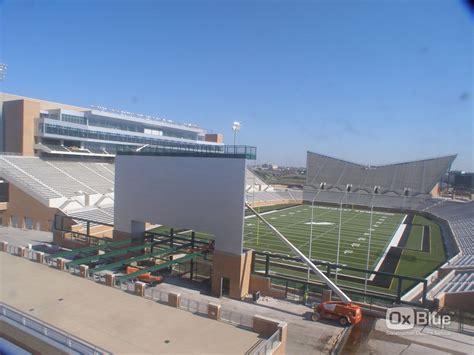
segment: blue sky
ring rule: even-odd
[[[271,162],[279,164],[304,166],[308,150],[363,163],[379,164],[458,153],[454,168],[473,170],[473,19],[462,1],[257,1],[66,1],[0,0],[0,61],[9,64],[7,78],[0,86],[1,91],[84,106],[99,105],[195,123],[214,132],[224,132],[227,143],[232,143],[231,123],[236,119],[243,123],[237,142],[258,146],[258,163]]]

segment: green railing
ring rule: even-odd
[[[189,261],[199,256],[203,256],[201,252],[197,252],[195,253],[189,254],[180,258],[166,262],[162,264],[157,265],[142,269],[138,271],[125,275],[120,276],[116,278],[117,282],[121,283],[128,280],[134,279],[141,275],[149,272],[158,271],[169,267],[175,264],[179,264],[184,262]]]
[[[153,257],[158,257],[164,255],[169,254],[178,250],[177,246],[169,249],[161,250],[156,252],[144,254],[145,255],[138,256],[108,264],[97,267],[89,270],[89,274],[94,274],[103,271],[108,270],[112,270],[121,267],[125,265],[130,265],[131,263],[146,260]]]
[[[118,155],[153,155],[176,156],[212,157],[244,158],[251,160],[256,160],[256,147],[252,146],[238,145],[214,145],[192,144],[179,144],[181,145],[167,146],[149,146],[145,147],[139,151],[133,151],[117,152]]]
[[[63,251],[58,253],[53,254],[47,257],[48,261],[49,260],[57,258],[65,258],[74,256],[81,253],[85,253],[94,251],[98,250],[102,250],[111,247],[116,247],[128,244],[130,244],[133,242],[130,240],[122,240],[124,241],[110,242],[106,242],[98,244],[98,245],[81,248],[79,249]],[[70,232],[73,233],[75,232]]]
[[[102,254],[98,255],[89,256],[84,258],[76,259],[66,264],[67,267],[80,265],[97,261],[108,258],[124,255],[134,251],[138,251],[146,248],[151,247],[151,243],[147,243],[141,245],[130,247],[129,248],[116,250]]]

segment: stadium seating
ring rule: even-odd
[[[320,183],[325,182],[328,188],[335,187],[341,191],[345,191],[347,185],[352,185],[352,192],[363,190],[371,194],[375,186],[380,186],[380,193],[383,194],[391,192],[403,197],[406,189],[408,187],[410,196],[425,195],[429,194],[432,189],[442,176],[449,168],[452,162],[456,156],[449,156],[404,163],[378,166],[366,166],[345,161],[329,157],[316,153],[308,152],[307,161],[307,185],[318,187]]]
[[[449,222],[450,227],[456,238],[460,249],[464,255],[474,255],[474,202],[465,202],[443,201],[424,210]],[[464,264],[468,260],[474,261],[471,259],[465,259]],[[474,267],[474,262],[472,264]]]
[[[30,191],[34,194],[43,198],[47,200],[57,198],[63,197],[62,194],[38,179],[38,178],[24,170],[4,157],[0,155],[0,172],[2,177],[10,181],[15,181],[19,186]]]
[[[445,292],[448,293],[454,293],[463,292],[474,291],[474,273],[470,272],[459,272],[440,289],[437,293]]]
[[[112,191],[114,183],[114,169],[112,164],[102,163],[62,161],[54,160],[46,160],[31,156],[13,156],[5,155],[0,157],[0,165],[3,177],[11,181],[19,181],[24,187],[33,191],[46,199],[61,197],[71,197],[83,194],[103,194]]]
[[[74,219],[74,217],[93,221],[101,223],[112,224],[114,223],[114,219],[113,214],[107,213],[107,210],[104,208],[88,208],[90,209],[85,209],[73,212],[69,212],[68,215]],[[80,224],[85,225],[85,222],[77,221]],[[112,209],[113,211],[113,206]]]
[[[110,176],[110,174],[107,176],[104,175],[96,169],[90,167],[97,163],[86,163],[70,161],[49,161],[49,164],[59,169],[64,173],[72,176],[77,179],[79,177],[81,182],[85,183],[89,186],[95,191],[101,193],[105,193],[110,192],[111,187],[113,187],[114,181]]]

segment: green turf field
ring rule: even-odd
[[[421,216],[415,216],[406,247],[403,251],[395,273],[402,276],[425,277],[442,264],[446,260],[440,227],[433,221]],[[366,267],[370,223],[370,211],[350,209],[343,209],[339,260],[340,264],[363,269]],[[281,232],[298,248],[308,256],[311,227],[311,205],[283,206],[264,206],[260,211],[265,219],[273,225]],[[340,212],[340,208],[315,206],[314,211],[312,258],[323,261],[336,262]],[[406,215],[402,214],[374,211],[372,217],[372,230],[369,269],[374,270],[377,266],[391,240]],[[294,256],[290,250],[265,225],[252,215],[247,215],[244,224],[244,246],[258,251],[266,251]],[[431,234],[430,253],[421,251],[423,225],[429,226]],[[306,278],[305,272],[290,270],[276,266],[272,266],[270,271],[293,277]],[[369,288],[374,290],[392,293],[396,292],[398,283],[394,278],[388,290],[374,286]],[[354,271],[343,270],[342,274],[365,279],[365,273]],[[362,284],[349,281],[339,280],[338,284],[360,288]],[[175,233],[190,237],[191,231],[180,228],[174,228]],[[196,238],[207,239],[213,239],[212,235],[196,232]],[[162,226],[154,229],[155,232],[168,233],[171,228]],[[405,280],[402,287],[405,291],[413,282]],[[255,269],[262,271],[263,264],[258,264]],[[284,262],[288,264],[302,266],[302,263]],[[314,275],[311,279],[316,280]]]
[[[343,209],[342,214],[341,242],[340,244],[339,263],[354,267],[365,268],[367,257],[369,234],[369,228],[372,228],[371,245],[369,264],[369,268],[373,269],[403,220],[405,215],[381,212],[374,212],[372,218],[372,227],[370,227],[370,213],[366,211]],[[265,214],[265,218],[281,232],[298,248],[307,256],[309,252],[311,225],[311,205],[301,205]],[[340,210],[335,208],[321,207],[314,206],[312,258],[325,261],[336,262],[338,234],[339,228]],[[268,251],[286,254],[291,254],[290,250],[261,222],[254,217],[247,217],[245,221],[245,231],[244,246],[259,251]]]

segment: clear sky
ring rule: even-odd
[[[98,105],[165,117],[175,121],[195,123],[211,131],[224,133],[227,143],[232,144],[231,122],[238,119],[243,124],[236,142],[258,146],[258,163],[271,162],[283,165],[304,166],[308,150],[362,163],[378,164],[458,153],[454,168],[473,170],[473,18],[464,2],[454,0],[398,1],[133,1],[68,1],[0,0],[0,61],[8,64],[7,79],[0,86],[1,91],[83,106]]]

